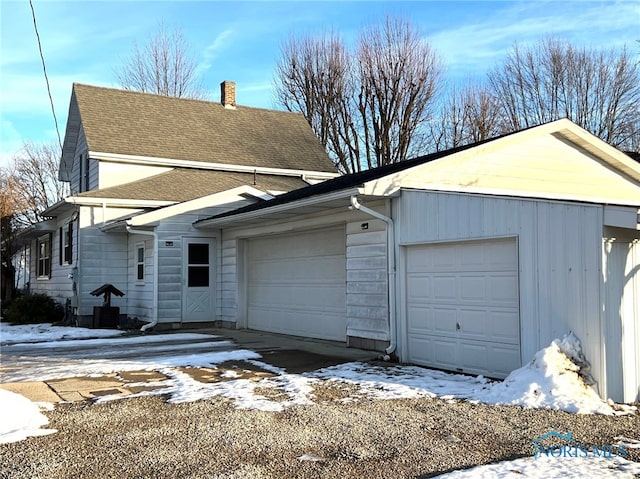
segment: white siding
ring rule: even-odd
[[[579,337],[597,380],[604,378],[600,329],[600,293],[602,222],[602,207],[578,204],[448,193],[439,193],[404,190],[396,205],[396,231],[398,242],[403,245],[443,241],[513,236],[518,236],[522,363],[528,362],[540,348],[547,346],[552,340],[572,331]],[[401,343],[406,341],[404,328],[399,337]],[[401,311],[401,325],[404,317],[406,313]],[[404,278],[404,271],[397,275]]]
[[[375,219],[367,219],[360,221],[347,223],[347,264],[347,335],[357,337],[378,340],[389,340],[388,313],[387,235],[386,225],[383,221]],[[362,229],[365,224],[367,229]]]
[[[640,399],[640,324],[638,320],[640,316],[640,240],[636,232],[636,238],[630,237],[627,231],[607,229],[607,237],[604,241],[603,270],[603,300],[604,304],[603,329],[605,344],[613,346],[605,348],[606,378],[606,396],[618,401],[632,402]]]
[[[345,239],[347,267],[347,335],[367,339],[389,341],[386,242],[386,227],[384,223],[358,211],[350,211],[345,208],[315,215],[301,216],[291,221],[284,221],[258,225],[254,227],[222,230],[222,236],[221,319],[228,321],[235,321],[239,327],[246,327],[245,256],[245,239],[260,237],[266,235],[308,230],[312,228],[329,227],[346,223],[347,230]],[[384,203],[366,205],[385,214]],[[365,231],[360,227],[364,223],[368,223],[369,229]]]
[[[55,224],[56,228],[51,235],[51,274],[49,278],[38,278],[37,273],[37,260],[38,256],[37,239],[32,241],[30,246],[31,250],[29,267],[30,271],[29,275],[30,279],[30,292],[35,293],[46,294],[52,297],[59,303],[64,305],[66,299],[73,297],[73,280],[68,276],[73,273],[77,264],[78,252],[78,221],[73,222],[73,246],[72,251],[73,255],[71,264],[60,264],[60,229],[69,221],[70,217],[62,217],[57,219]]]
[[[80,158],[81,155],[87,153],[87,146],[85,134],[82,125],[80,125],[73,162],[70,180],[70,188],[71,194],[76,194],[81,192],[81,170],[82,168]]]
[[[128,242],[126,233],[103,233],[99,228],[109,221],[129,216],[138,210],[118,208],[86,207],[80,207],[78,253],[80,257],[78,276],[78,315],[85,316],[93,314],[93,307],[101,304],[100,299],[88,294],[93,290],[106,283],[110,283],[125,293],[124,297],[112,296],[112,305],[120,308],[121,315],[127,313],[128,299]]]
[[[221,260],[218,277],[219,293],[217,304],[220,309],[220,319],[223,321],[233,322],[237,321],[238,307],[237,297],[238,289],[238,240],[234,239],[226,240],[222,240]]]
[[[153,317],[153,265],[154,243],[153,238],[148,235],[128,235],[128,259],[127,264],[128,274],[126,291],[127,297],[127,315],[145,321],[151,321]],[[145,258],[144,265],[144,277],[143,281],[138,281],[137,276],[137,246],[144,245]]]
[[[200,230],[193,227],[193,223],[199,219],[219,214],[246,205],[249,201],[242,199],[220,206],[200,209],[177,215],[161,221],[156,230],[158,235],[159,251],[158,317],[159,323],[178,323],[182,321],[183,253],[183,237],[196,238],[216,238],[216,249],[213,260],[215,269],[216,295],[216,306],[215,317],[226,321],[225,312],[225,294],[229,285],[224,283],[223,278],[234,280],[225,276],[230,269],[235,269],[235,265],[230,265],[228,256],[223,261],[224,249],[219,240],[219,231]]]

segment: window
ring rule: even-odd
[[[84,191],[89,191],[90,174],[90,170],[89,155],[85,153],[84,158]]]
[[[59,264],[64,264],[68,265],[72,264],[73,260],[73,224],[74,223],[70,222],[64,226],[60,228],[59,247]]]
[[[38,278],[50,278],[51,272],[51,233],[38,238],[37,243],[37,274]]]
[[[140,282],[144,281],[145,269],[145,250],[144,243],[140,243],[136,245],[136,279]]]
[[[88,153],[81,153],[78,158],[79,165],[78,186],[78,191],[81,192],[89,191],[90,173],[90,159]]]
[[[206,243],[189,243],[188,248],[188,287],[209,287],[209,245]]]

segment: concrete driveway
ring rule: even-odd
[[[62,362],[76,363],[84,358],[108,362],[132,360],[156,359],[173,356],[178,351],[191,354],[208,353],[214,351],[253,350],[262,356],[261,361],[291,373],[301,373],[352,361],[365,361],[375,359],[379,353],[348,348],[342,343],[310,339],[245,330],[205,329],[182,330],[173,333],[197,333],[200,337],[184,338],[185,334],[174,334],[175,338],[156,343],[153,336],[166,333],[147,333],[150,342],[132,345],[125,339],[138,336],[138,332],[95,344],[90,340],[57,341],[53,343],[17,344],[3,347],[1,352],[0,387],[21,394],[33,401],[56,403],[66,401],[80,401],[108,395],[128,395],[157,388],[154,384],[167,378],[156,370],[125,371],[97,376],[86,376],[34,381],[14,380],[23,369],[36,368],[46,371],[48,366],[59,367]],[[245,361],[227,361],[213,368],[194,367],[180,369],[201,382],[220,382],[232,372],[234,377],[255,378],[274,376],[271,368],[262,368]]]

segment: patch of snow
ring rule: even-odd
[[[0,409],[3,413],[0,416],[0,444],[20,441],[32,436],[38,436],[50,434],[57,431],[54,429],[40,429],[48,424],[48,419],[41,413],[38,405],[21,395],[4,389],[0,389]],[[50,409],[52,405],[43,403],[46,409]]]
[[[313,379],[297,375],[284,374],[280,376],[258,380],[246,379],[240,379],[211,383],[203,383],[196,380],[187,373],[170,368],[163,368],[158,371],[169,379],[157,382],[164,388],[153,391],[145,391],[125,397],[147,396],[159,394],[168,395],[168,403],[178,403],[191,402],[216,397],[223,397],[233,401],[235,407],[241,409],[254,409],[278,412],[294,405],[304,405],[312,403],[311,396]],[[272,400],[261,395],[255,390],[260,388],[267,388],[280,391],[284,397]],[[123,398],[123,395],[107,395],[97,398],[96,402],[104,402]]]
[[[56,360],[49,363],[44,362],[34,365],[3,373],[2,378],[3,382],[47,381],[48,380],[87,376],[94,377],[116,372],[160,370],[169,367],[211,367],[227,361],[240,361],[262,357],[258,353],[248,350],[228,350],[191,354],[181,354],[133,359],[67,359],[63,362]]]
[[[6,344],[51,341],[57,341],[71,339],[102,338],[110,338],[125,334],[125,331],[109,329],[90,329],[77,327],[55,326],[49,323],[24,325],[11,325],[5,322],[0,322],[0,343],[4,345]]]
[[[360,395],[383,399],[422,397],[458,398],[490,404],[517,405],[532,408],[552,408],[580,414],[628,414],[636,411],[635,406],[615,405],[601,399],[588,381],[588,364],[584,358],[579,341],[575,335],[569,334],[561,340],[554,340],[549,346],[538,352],[533,360],[523,367],[513,371],[503,382],[492,382],[481,376],[473,377],[410,366],[373,366],[361,363],[347,363],[319,370],[311,374],[316,377],[343,381],[360,386]]]
[[[204,339],[210,335],[172,334],[110,339],[97,339],[78,341],[83,347],[88,345],[88,356],[77,359],[67,358],[62,362],[57,357],[39,358],[18,368],[3,373],[3,381],[37,381],[84,376],[98,376],[115,372],[146,370],[160,371],[168,379],[141,384],[162,389],[140,392],[133,396],[161,394],[168,396],[170,402],[187,402],[218,396],[228,398],[239,408],[252,408],[279,412],[287,407],[313,403],[313,385],[318,380],[338,381],[353,385],[356,392],[342,401],[346,403],[366,398],[382,399],[425,398],[438,397],[448,401],[465,400],[494,404],[508,404],[534,408],[554,408],[576,413],[620,414],[633,412],[636,408],[614,405],[602,400],[588,383],[588,366],[577,338],[573,334],[554,341],[546,348],[538,352],[530,363],[512,372],[504,382],[491,381],[482,376],[474,377],[413,366],[389,365],[374,365],[357,362],[346,363],[303,374],[290,374],[282,369],[263,362],[259,354],[250,350],[222,350],[188,354],[191,339]],[[176,367],[212,367],[228,361],[245,361],[273,373],[274,377],[243,379],[234,370],[223,373],[224,381],[213,383],[201,383]],[[122,344],[128,345],[126,352],[146,350],[151,357],[111,358],[91,357],[91,347],[101,347],[107,351]],[[161,345],[172,339],[186,340],[184,344],[174,346],[181,351],[173,351],[173,344]],[[211,347],[232,345],[223,341],[201,343]],[[99,397],[98,402],[122,398],[121,395]],[[71,341],[54,343],[62,348]],[[160,346],[146,348],[146,342]]]
[[[85,348],[108,345],[115,345],[124,346],[142,344],[142,345],[162,343],[173,341],[202,340],[207,339],[212,339],[219,336],[197,333],[174,333],[170,334],[148,335],[140,335],[123,338],[118,338],[116,343],[113,338],[69,339],[62,342],[54,340],[49,341],[45,340],[41,342],[14,343],[6,347],[10,348],[14,347],[39,349],[54,348],[58,349],[62,347],[68,348],[81,347]],[[221,341],[217,344],[226,345],[232,344],[228,341]],[[86,330],[89,331],[100,331],[109,332],[112,330]],[[122,331],[117,331],[122,334]]]
[[[626,479],[634,479],[640,475],[640,463],[633,462],[619,457],[606,458],[602,457],[563,457],[559,458],[547,457],[540,457],[536,459],[532,457],[525,458],[474,467],[437,476],[442,479],[480,479],[487,478],[494,479],[519,477],[533,479],[561,478],[566,479],[583,479],[589,477]]]
[[[621,436],[613,438],[617,441],[617,446],[623,446],[627,449],[640,449],[640,440],[638,439],[633,439]]]
[[[327,460],[319,456],[312,454],[306,453],[296,458],[300,461],[319,462],[323,462]]]

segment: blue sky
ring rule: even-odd
[[[273,75],[281,42],[292,34],[319,33],[334,29],[351,43],[362,27],[380,20],[387,14],[408,18],[424,32],[447,66],[447,77],[452,80],[479,77],[500,61],[515,42],[526,44],[551,35],[582,45],[619,48],[626,45],[637,58],[640,54],[640,0],[606,1],[571,1],[549,0],[512,1],[392,1],[257,2],[241,1],[84,1],[80,2],[33,0],[60,132],[63,139],[72,82],[119,87],[114,69],[122,64],[133,48],[134,40],[143,45],[162,20],[167,26],[181,28],[192,47],[211,100],[219,100],[219,83],[223,80],[237,81],[237,99],[239,104],[269,108],[276,107],[273,94]],[[45,84],[28,0],[0,0],[0,167],[4,167],[25,141],[56,141],[57,137]]]

